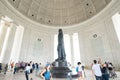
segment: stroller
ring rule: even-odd
[[[115,72],[115,67],[108,67],[109,73],[109,77],[115,79],[113,78],[117,78],[117,74]]]

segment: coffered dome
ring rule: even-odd
[[[28,18],[38,22],[38,23],[47,25],[56,26],[60,26],[71,25],[79,23],[84,21],[90,18],[95,15],[107,6],[107,4],[112,0],[7,0],[13,7],[25,16],[28,17]]]

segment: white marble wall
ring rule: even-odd
[[[67,26],[63,27],[59,27],[59,28],[63,28],[65,34],[66,33],[71,34],[75,32],[78,32],[79,34],[80,47],[80,51],[82,62],[84,62],[86,66],[91,66],[93,59],[97,59],[100,58],[104,61],[109,61],[114,63],[115,67],[120,68],[120,62],[119,60],[120,56],[119,51],[120,53],[120,44],[118,41],[115,31],[113,23],[111,18],[115,13],[120,12],[120,0],[113,0],[107,7],[95,16],[88,20],[82,23],[71,26],[70,25],[68,29]],[[31,60],[37,62],[42,62],[43,64],[47,62],[47,61],[52,62],[53,60],[53,52],[54,54],[53,47],[53,36],[56,32],[57,34],[58,27],[52,26],[54,27],[40,24],[29,19],[15,10],[15,9],[8,4],[0,1],[0,13],[1,13],[11,18],[15,21],[15,23],[22,25],[24,28],[23,40],[21,48],[20,56],[20,60],[26,61],[30,61]],[[92,36],[97,33],[97,37],[95,38]],[[38,38],[42,40],[38,42]]]
[[[51,45],[51,38],[52,36],[48,34],[46,34],[43,32],[38,30],[32,29],[27,29],[26,31],[25,29],[23,40],[21,51],[20,56],[20,60],[29,61],[37,62],[41,63],[40,62],[44,64],[44,63],[48,62],[52,62],[53,60],[52,61],[53,57],[53,53],[51,53],[51,49],[52,51],[51,47],[52,43]]]
[[[120,49],[120,44],[117,37],[114,27],[112,20],[112,17],[115,13],[120,12],[120,7],[118,6],[120,3],[118,0],[114,2],[114,4],[110,4],[110,8],[107,8],[105,9],[106,11],[101,12],[99,15],[95,16],[96,17],[88,21],[83,24],[80,25],[83,26],[83,27],[79,29],[80,42],[81,50],[81,57],[84,57],[82,58],[81,58],[84,63],[89,66],[90,66],[93,60],[96,59],[101,58],[103,62],[105,61],[109,61],[113,63],[117,69],[120,69],[120,64],[119,66],[120,62],[119,59],[120,53],[119,55]],[[97,34],[97,37],[95,38],[93,38],[94,33],[95,34]],[[114,5],[115,3],[117,5]]]

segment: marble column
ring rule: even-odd
[[[0,24],[0,54],[3,46],[3,45],[5,37],[7,30],[7,26],[5,26],[5,22],[1,20],[3,19],[1,17]]]
[[[2,63],[8,63],[10,60],[11,53],[13,45],[15,33],[16,29],[16,25],[12,23],[10,23],[9,27],[8,25],[9,30],[10,31],[6,33],[9,35],[5,38],[7,39],[5,43],[7,44],[4,44],[4,49],[2,53],[3,55],[2,59]],[[8,31],[8,30],[7,29],[7,31]]]
[[[7,24],[3,21],[4,22],[1,21],[0,25],[1,29],[0,38],[0,62],[1,62],[3,54],[2,52],[4,43],[5,41],[5,37],[7,32],[8,26],[5,25]]]
[[[71,50],[71,65],[74,66],[75,66],[74,60],[74,56],[73,45],[73,34],[71,34],[73,33],[69,34],[70,38]]]
[[[19,59],[21,48],[22,41],[23,37],[24,29],[22,26],[17,26],[16,30],[15,31],[14,41],[11,53],[10,61],[16,62],[15,63],[19,61]]]

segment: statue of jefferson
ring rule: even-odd
[[[66,56],[64,46],[64,41],[62,29],[59,29],[58,38],[58,44],[57,49],[58,53],[58,57],[57,61],[62,60],[64,60],[62,61],[66,60]]]

